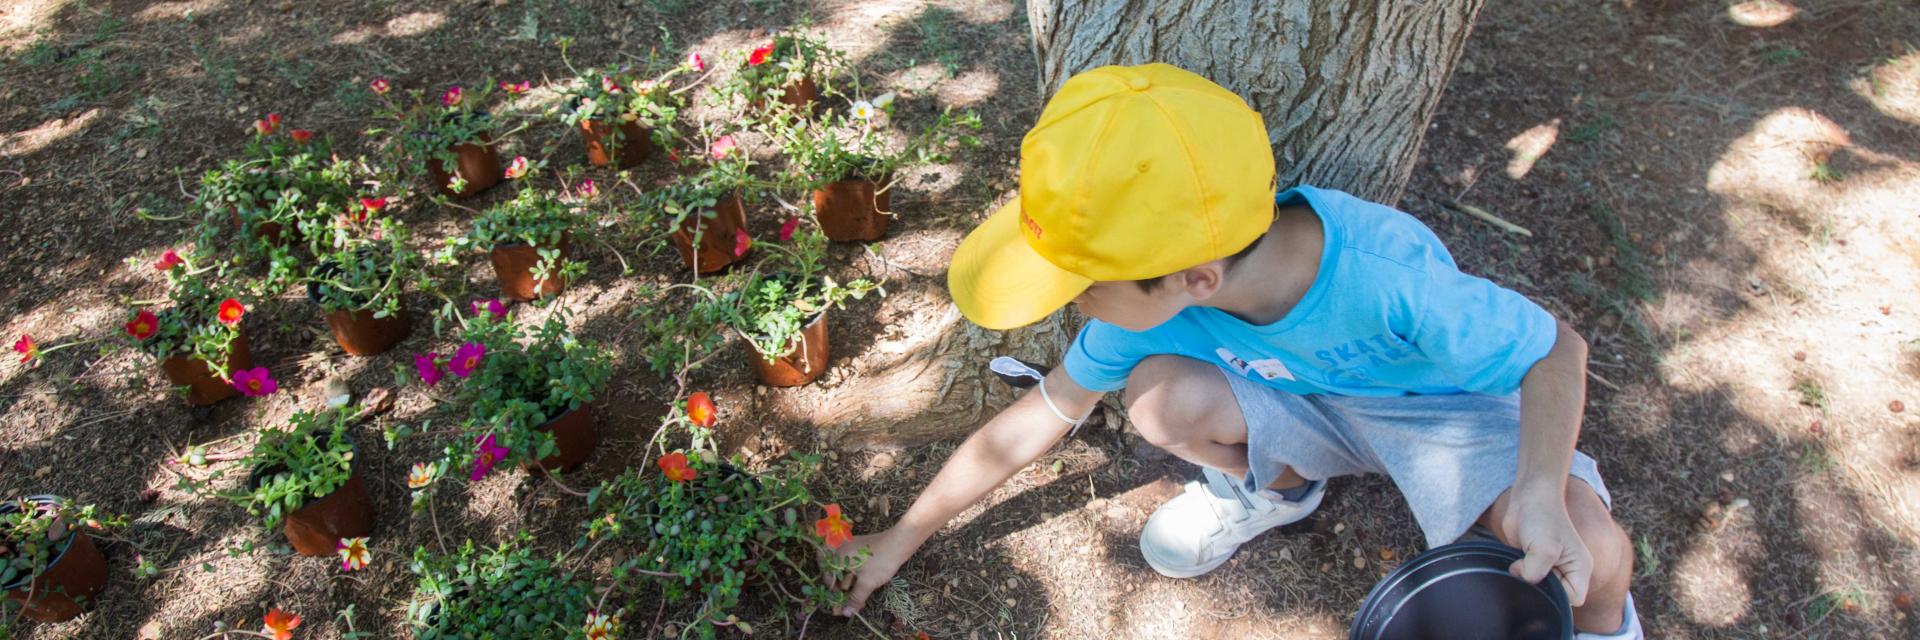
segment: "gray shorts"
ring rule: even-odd
[[[1405,497],[1431,548],[1460,539],[1515,479],[1518,464],[1520,407],[1518,395],[1495,396],[1478,394],[1407,396],[1379,398],[1317,395],[1302,396],[1275,389],[1223,370],[1248,426],[1249,488],[1263,488],[1287,466],[1311,480],[1367,473],[1386,474]],[[1612,501],[1593,459],[1576,450],[1569,474],[1591,486],[1609,509]]]

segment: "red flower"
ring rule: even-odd
[[[816,533],[821,537],[829,548],[837,549],[852,538],[852,526],[842,518],[840,506],[836,504],[829,504],[825,506],[827,517],[816,521]]]
[[[375,78],[369,85],[371,90],[378,95],[384,95],[389,92],[391,87],[389,81],[384,78]]]
[[[673,482],[685,482],[697,478],[697,471],[690,467],[687,456],[681,452],[673,452],[658,459],[657,464],[668,479]]]
[[[168,271],[184,262],[175,250],[169,249],[152,265],[155,270],[164,272]]]
[[[711,428],[717,420],[717,408],[706,392],[700,391],[690,395],[687,401],[687,413],[690,420],[701,427]]]
[[[452,86],[443,93],[441,100],[444,106],[451,107],[457,106],[462,102],[463,94],[462,88],[458,86]]]
[[[775,44],[770,42],[765,45],[752,50],[748,60],[749,65],[757,66],[768,61],[774,51]]]
[[[779,231],[778,237],[781,242],[786,242],[791,240],[797,229],[799,222],[799,218],[795,216],[789,218],[789,220],[783,224]]]
[[[158,320],[155,314],[146,310],[139,310],[132,321],[126,322],[125,329],[127,334],[138,341],[143,341],[154,335],[158,328]]]
[[[278,118],[271,119],[257,119],[253,125],[257,135],[265,136],[273,134],[277,129]]]
[[[246,310],[244,306],[235,299],[230,298],[220,302],[217,318],[220,322],[231,327],[236,326],[241,320]]]
[[[39,350],[29,335],[23,334],[13,346],[13,349],[18,353],[23,354],[20,361],[25,364],[39,357]]]
[[[531,85],[530,81],[523,81],[517,84],[509,82],[503,81],[499,85],[502,90],[511,95],[520,95],[529,91]]]
[[[312,131],[301,129],[292,129],[289,134],[292,139],[299,143],[307,143],[314,135]]]
[[[604,92],[609,93],[621,93],[622,90],[617,80],[609,76],[603,76],[601,80],[601,84]]]
[[[369,213],[377,213],[387,205],[387,200],[383,197],[377,198],[360,198],[360,205]]]
[[[736,232],[735,243],[733,253],[736,258],[743,256],[752,246],[752,239],[743,228],[736,228]]]
[[[301,623],[300,616],[287,613],[275,607],[266,616],[264,620],[265,628],[262,633],[271,633],[274,640],[290,640],[293,636],[292,630],[298,627]]]

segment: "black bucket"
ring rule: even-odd
[[[1539,584],[1528,584],[1510,574],[1507,568],[1525,554],[1500,543],[1473,541],[1440,546],[1418,555],[1393,571],[1374,588],[1363,603],[1350,629],[1351,640],[1572,640],[1574,632],[1570,607],[1558,578],[1551,574]]]

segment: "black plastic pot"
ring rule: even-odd
[[[1473,640],[1572,640],[1574,632],[1570,606],[1559,580],[1551,574],[1539,584],[1529,584],[1509,574],[1508,567],[1524,555],[1520,550],[1498,543],[1473,541],[1440,546],[1418,555],[1393,571],[1374,588],[1363,603],[1350,629],[1351,640],[1422,640],[1426,639]]]

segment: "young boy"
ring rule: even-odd
[[[1263,122],[1238,96],[1196,75],[1165,64],[1095,69],[1072,77],[1059,89],[1023,141],[1020,195],[967,236],[952,260],[948,280],[955,303],[971,321],[997,331],[1029,324],[1072,302],[1093,319],[1078,335],[1060,367],[966,440],[892,529],[855,539],[873,554],[851,583],[849,615],[890,578],[931,534],[1043,453],[1090,412],[1104,393],[1123,389],[1127,414],[1146,440],[1201,467],[1203,478],[1153,513],[1141,534],[1141,551],[1152,568],[1175,579],[1205,574],[1262,531],[1303,519],[1322,502],[1328,477],[1363,473],[1386,473],[1405,496],[1430,546],[1487,534],[1526,553],[1510,570],[1530,582],[1556,573],[1568,592],[1580,638],[1640,638],[1628,591],[1633,550],[1608,512],[1610,498],[1592,459],[1574,450],[1584,403],[1586,343],[1574,330],[1523,296],[1461,272],[1437,236],[1410,215],[1332,190],[1301,187],[1274,194],[1274,161]]]

